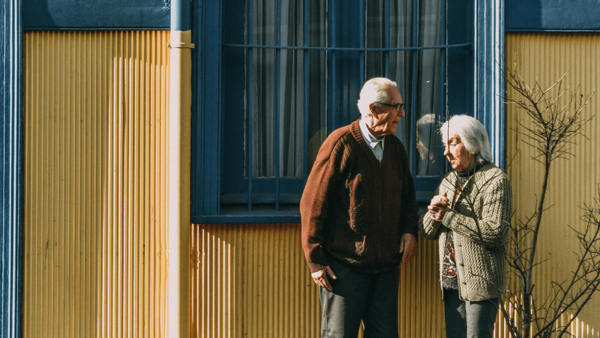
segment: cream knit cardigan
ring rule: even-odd
[[[512,208],[512,188],[506,174],[492,163],[487,163],[464,183],[461,194],[456,197],[456,188],[458,175],[456,171],[452,171],[446,175],[434,194],[439,195],[445,193],[450,202],[450,206],[447,210],[441,222],[432,221],[429,211],[422,215],[419,221],[419,230],[428,239],[439,239],[439,258],[440,284],[445,241],[448,229],[453,230],[459,290],[459,297],[463,300],[480,301],[499,297],[506,286],[508,279],[508,266],[507,255]]]

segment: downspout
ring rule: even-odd
[[[192,43],[191,18],[191,0],[173,0],[171,4],[170,67],[169,156],[168,236],[167,259],[167,311],[168,320],[167,329],[167,338],[188,338],[190,334],[190,250],[191,246],[190,239],[191,224],[190,211],[190,191],[191,183],[190,179],[191,163],[191,105],[192,99],[191,76],[191,49],[195,47]]]

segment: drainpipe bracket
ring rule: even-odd
[[[191,43],[167,43],[167,46],[170,48],[186,48],[193,49],[195,48],[195,44]]]

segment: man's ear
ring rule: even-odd
[[[378,115],[375,111],[374,108],[375,106],[373,102],[369,104],[369,109],[371,113],[374,117],[378,117]]]

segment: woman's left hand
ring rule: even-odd
[[[441,222],[448,206],[449,201],[445,193],[441,195],[437,195],[433,197],[428,208],[432,220],[436,221]]]

